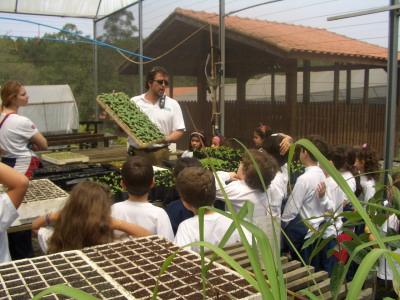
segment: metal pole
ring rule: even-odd
[[[143,69],[143,0],[140,0],[139,3],[139,49],[140,55],[139,60],[140,64],[139,65],[139,83],[140,87],[139,90],[141,95],[144,91]]]
[[[392,9],[389,13],[389,34],[388,57],[388,65],[387,67],[388,83],[386,104],[385,123],[385,132],[384,155],[384,168],[385,172],[384,181],[385,186],[388,182],[388,172],[392,167],[394,156],[394,147],[396,119],[397,85],[397,72],[398,66],[397,57],[398,49],[399,19],[398,12]],[[391,0],[391,5],[394,5],[398,4],[398,0]]]
[[[219,45],[221,53],[220,72],[220,127],[221,135],[224,136],[225,134],[225,0],[220,0],[219,14],[220,20],[219,19],[220,24],[219,37]]]
[[[95,100],[98,94],[98,54],[97,43],[93,43],[93,70],[94,90],[94,98]],[[96,26],[97,23],[95,19],[93,19],[93,40],[96,40],[97,31]],[[94,100],[95,110],[95,120],[98,120],[99,110],[98,106]]]

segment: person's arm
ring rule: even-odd
[[[288,200],[281,218],[283,225],[286,225],[298,215],[300,211],[304,201],[305,195],[306,190],[302,183],[298,180],[301,178],[299,178],[296,183]]]
[[[0,183],[7,187],[7,193],[14,205],[16,209],[19,207],[23,200],[27,189],[29,185],[29,181],[27,177],[23,174],[18,172],[12,168],[0,162]]]
[[[32,150],[36,151],[45,150],[49,147],[48,146],[47,140],[40,132],[36,132],[38,133],[34,134],[30,140],[30,141],[32,144]]]
[[[129,223],[122,220],[118,220],[113,218],[111,218],[111,227],[112,229],[122,231],[129,235],[131,235],[137,237],[142,237],[152,235],[152,233],[146,229],[138,225]]]
[[[184,131],[182,130],[176,130],[171,133],[165,138],[165,142],[170,143],[176,142],[184,135]]]
[[[37,217],[32,223],[32,231],[37,234],[38,231],[41,227],[48,226],[54,223],[59,219],[60,213],[58,212],[54,212],[41,216]]]

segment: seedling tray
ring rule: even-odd
[[[75,163],[79,162],[79,163],[83,162],[87,162],[89,161],[89,157],[88,156],[77,153],[69,152],[54,152],[50,153],[42,154],[41,157],[43,160],[57,165],[63,165],[71,163]]]
[[[63,190],[47,179],[30,180],[28,189],[24,199],[22,203],[18,209],[19,217],[11,226],[17,226],[29,223],[34,219],[39,216],[54,211],[56,211],[62,208],[65,202],[68,197],[68,193]]]
[[[0,299],[29,299],[47,287],[53,285],[61,283],[81,289],[101,299],[150,299],[158,277],[161,265],[167,257],[179,248],[175,245],[157,236],[134,239],[132,238],[123,241],[87,248],[80,251],[71,251],[25,260],[18,261],[0,265]],[[194,300],[203,299],[201,293],[202,289],[200,265],[200,258],[198,254],[191,251],[181,250],[175,258],[167,271],[160,277],[158,299],[183,299]],[[207,275],[206,290],[208,299],[261,299],[260,294],[252,287],[237,273],[221,265],[214,263]],[[65,299],[60,296],[52,295],[48,299]]]
[[[31,259],[20,260],[6,264],[0,265],[0,299],[30,299],[48,287],[58,284],[64,284],[87,292],[100,299],[115,299],[119,300],[126,299],[130,297],[125,291],[106,274],[101,270],[79,251],[70,251]],[[51,294],[41,299],[68,299],[64,296]]]
[[[114,93],[112,94],[102,94],[97,97],[97,102],[101,108],[105,110],[107,113],[125,132],[140,148],[145,148],[150,145],[160,143],[164,138],[164,136],[159,129],[135,103],[131,102],[129,97],[123,93]]]

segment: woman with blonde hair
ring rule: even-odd
[[[62,251],[81,249],[85,247],[97,245],[112,242],[114,238],[113,234],[113,230],[119,230],[134,236],[145,236],[150,235],[149,231],[137,225],[114,219],[111,216],[111,209],[112,201],[111,194],[107,187],[95,182],[86,181],[78,184],[73,188],[67,201],[64,207],[61,211],[48,214],[37,218],[32,224],[32,230],[38,233],[38,239],[43,252],[55,253]]]
[[[1,88],[1,104],[0,127],[0,149],[2,158],[2,162],[31,178],[35,169],[39,167],[39,160],[33,151],[42,150],[46,150],[48,145],[46,139],[39,131],[33,122],[28,118],[24,116],[18,115],[19,108],[27,105],[29,97],[25,88],[19,81],[11,80],[5,83]]]

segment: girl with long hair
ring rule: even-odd
[[[55,253],[60,251],[75,250],[90,246],[112,242],[114,238],[113,234],[113,230],[119,230],[134,236],[145,236],[151,234],[147,230],[137,225],[114,219],[111,216],[111,211],[112,199],[111,194],[107,187],[95,182],[86,181],[78,184],[73,188],[67,201],[64,207],[61,211],[48,214],[37,218],[32,224],[32,230],[38,231],[38,239],[43,252]],[[53,227],[43,227],[53,225]]]
[[[379,177],[379,173],[380,167],[378,158],[376,153],[369,145],[365,144],[360,148],[356,148],[355,155],[355,161],[354,166],[356,170],[360,175],[360,184],[362,189],[362,193],[359,197],[361,201],[365,201],[366,202],[374,196],[375,192],[375,184]]]

